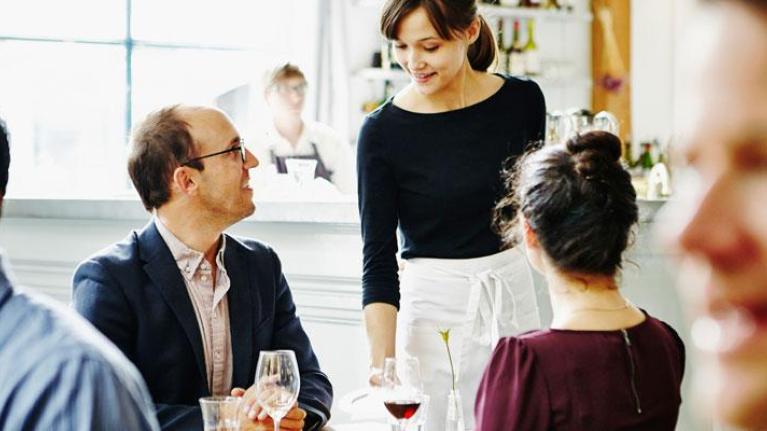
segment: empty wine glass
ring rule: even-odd
[[[410,419],[415,416],[423,401],[423,387],[420,372],[419,361],[415,358],[385,358],[384,365],[382,391],[385,407],[397,421],[399,430],[404,431]]]
[[[275,351],[261,351],[256,369],[256,399],[261,406],[274,421],[274,431],[279,431],[279,425],[281,420],[295,404],[300,390],[300,376],[296,358],[293,350],[279,350]]]

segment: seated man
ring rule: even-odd
[[[222,234],[225,229],[255,212],[248,170],[257,166],[259,161],[247,150],[234,126],[224,112],[204,107],[172,106],[150,114],[135,131],[128,163],[129,173],[146,209],[155,214],[147,226],[80,264],[73,278],[74,307],[116,344],[139,368],[155,401],[161,426],[167,429],[202,429],[199,396],[238,394],[253,383],[260,350],[290,349],[295,352],[301,374],[300,408],[293,408],[281,422],[282,429],[320,429],[329,418],[332,395],[331,385],[321,368],[301,324],[279,260],[273,249],[258,241]],[[253,406],[249,416],[256,425],[263,417],[258,406]]]
[[[136,368],[110,343],[81,317],[67,308],[15,290],[10,272],[0,253],[0,367],[0,430],[159,430],[150,396]],[[7,133],[0,120],[0,208],[6,191],[10,158]]]

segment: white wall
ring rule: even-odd
[[[631,5],[631,54],[632,116],[633,142],[640,142],[658,138],[662,144],[667,141],[673,133],[674,113],[674,67],[673,62],[675,51],[676,19],[675,6],[678,0],[632,0]]]

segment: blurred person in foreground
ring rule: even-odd
[[[661,237],[669,239],[682,260],[679,287],[692,321],[692,339],[698,350],[695,363],[696,390],[707,402],[705,411],[714,413],[715,419],[746,429],[767,429],[767,0],[713,0],[698,2],[701,8],[694,22],[689,47],[685,84],[688,88],[683,110],[679,112],[682,134],[675,200],[667,208]]]
[[[0,430],[158,430],[151,398],[139,373],[126,357],[87,322],[74,312],[48,299],[21,291],[16,287],[8,264],[0,252],[0,371]],[[8,183],[10,158],[8,132],[0,119],[0,210]]]
[[[636,194],[627,171],[620,166],[621,142],[615,135],[599,131],[573,137],[564,144],[547,146],[525,156],[507,178],[508,195],[497,205],[496,222],[505,239],[513,244],[521,235],[531,265],[545,277],[552,305],[553,319],[550,328],[501,339],[487,367],[478,392],[475,411],[478,431],[527,430],[623,430],[674,431],[681,401],[680,387],[684,370],[685,353],[682,341],[671,327],[630,303],[619,291],[619,280],[624,254],[638,220]]]
[[[329,419],[332,396],[332,386],[323,372],[300,321],[278,257],[272,248],[258,241],[225,234],[225,230],[254,212],[253,193],[249,186],[249,170],[258,166],[258,161],[247,149],[230,119],[220,110],[206,107],[176,105],[149,114],[134,131],[128,165],[129,173],[146,209],[154,214],[150,222],[140,231],[131,232],[127,238],[87,259],[77,268],[73,283],[73,306],[109,338],[134,362],[144,377],[157,407],[157,414],[162,428],[198,430],[203,428],[198,398],[213,395],[244,395],[248,419],[243,418],[246,429],[270,429],[270,419],[255,401],[254,377],[260,350],[294,350],[302,378],[298,402],[279,425],[286,430],[317,430]]]

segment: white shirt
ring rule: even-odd
[[[257,133],[252,142],[254,151],[260,162],[265,166],[271,164],[271,154],[282,157],[313,155],[314,151],[312,144],[316,145],[319,156],[327,169],[333,172],[331,177],[332,181],[341,192],[347,194],[356,193],[356,181],[354,171],[354,162],[351,147],[342,140],[333,129],[322,123],[310,121],[304,121],[304,127],[295,147],[277,131],[273,125],[266,130]]]

